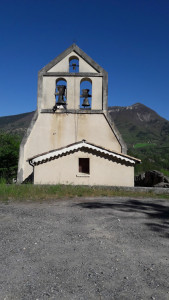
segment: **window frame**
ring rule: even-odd
[[[79,157],[78,160],[78,173],[81,175],[90,175],[90,158],[84,157]]]

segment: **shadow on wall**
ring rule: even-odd
[[[24,184],[29,184],[34,182],[34,173],[33,172],[21,183]]]
[[[160,204],[157,204],[153,202],[148,201],[141,201],[132,199],[130,200],[122,200],[124,201],[119,200],[118,203],[102,202],[85,202],[76,204],[74,205],[79,206],[85,209],[111,209],[115,211],[125,212],[124,213],[124,214],[129,213],[141,213],[145,215],[150,219],[154,221],[153,222],[147,223],[145,223],[151,230],[157,232],[164,237],[169,238],[169,206]]]

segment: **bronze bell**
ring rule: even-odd
[[[58,92],[55,93],[55,96],[58,96],[58,102],[57,100],[56,105],[66,105],[66,101],[65,103],[64,99],[66,86],[64,85],[58,85],[57,88]]]
[[[82,106],[85,107],[89,107],[90,106],[88,98],[85,98],[83,101]]]
[[[83,101],[82,106],[86,107],[90,106],[90,104],[88,98],[88,97],[92,97],[91,96],[89,93],[89,89],[82,89],[82,95],[79,97],[84,98],[85,98]]]
[[[76,70],[77,65],[75,64],[77,63],[72,63],[73,70]]]

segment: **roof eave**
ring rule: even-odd
[[[141,160],[138,159],[130,156],[115,152],[93,144],[88,143],[84,141],[80,141],[80,142],[75,143],[61,148],[37,155],[33,157],[28,159],[28,160],[31,165],[35,165],[42,162],[52,160],[50,159],[55,158],[66,153],[70,155],[71,151],[78,151],[84,149],[90,150],[89,151],[89,152],[94,150],[102,156],[112,157],[112,159],[119,160],[119,161],[131,164],[141,163]],[[39,156],[39,160],[38,158]]]

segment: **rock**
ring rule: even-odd
[[[144,186],[145,173],[142,173],[136,176],[135,177],[135,186]]]
[[[148,171],[137,176],[135,176],[135,185],[137,186],[154,187],[161,187],[168,188],[169,186],[169,178],[165,176],[164,175],[164,174],[156,170],[151,170],[153,171]]]
[[[169,183],[169,177],[165,176],[164,177],[164,181],[165,183]]]
[[[161,182],[153,186],[155,187],[168,188],[169,188],[169,183]]]

